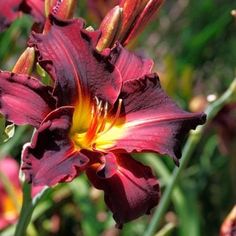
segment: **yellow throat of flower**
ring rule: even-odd
[[[99,101],[96,96],[93,102],[87,99],[82,101],[76,104],[73,116],[72,126],[70,132],[70,136],[74,143],[77,150],[83,149],[92,150],[96,149],[102,151],[110,148],[115,145],[115,140],[122,136],[123,132],[122,126],[123,122],[120,116],[121,109],[122,103],[122,99],[119,100],[117,109],[114,115],[108,115],[108,102]]]

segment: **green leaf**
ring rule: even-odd
[[[5,118],[1,115],[0,116],[0,144],[6,142],[11,138],[12,138],[15,132],[15,126],[16,125],[12,124],[6,126],[6,122]]]

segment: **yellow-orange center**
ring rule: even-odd
[[[120,98],[117,109],[115,114],[111,116],[108,111],[108,102],[99,101],[97,97],[95,97],[94,101],[91,102],[89,99],[83,99],[83,102],[76,103],[75,110],[73,116],[72,126],[70,132],[70,136],[74,143],[77,150],[83,149],[92,150],[96,149],[97,150],[103,151],[115,145],[115,140],[122,136],[122,120],[120,116],[122,101]]]

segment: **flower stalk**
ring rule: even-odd
[[[46,187],[39,193],[34,197],[32,199],[31,195],[32,191],[32,187],[31,184],[30,184],[25,181],[24,181],[22,185],[23,193],[23,201],[20,214],[18,223],[17,223],[15,231],[14,236],[19,236],[26,235],[26,232],[29,225],[30,224],[33,212],[36,206],[40,200],[44,195],[47,191],[47,187]]]
[[[196,130],[192,131],[184,147],[180,166],[175,168],[172,176],[161,198],[159,205],[154,213],[150,223],[147,228],[144,236],[153,236],[159,226],[164,215],[169,205],[174,187],[175,187],[181,174],[183,169],[185,168],[189,161],[203,134],[204,128],[205,130],[206,125],[204,126],[199,126]],[[221,97],[207,107],[206,111],[207,117],[207,124],[212,120],[222,107],[231,101],[236,95],[236,80],[235,78],[229,87]]]

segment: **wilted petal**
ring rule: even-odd
[[[57,20],[53,17],[51,17],[52,24],[51,29],[46,35],[33,34],[29,45],[35,46],[36,50],[39,55],[39,63],[46,69],[56,82],[56,88],[55,92],[61,99],[61,104],[66,105],[75,103],[77,99],[83,97],[90,98],[96,96],[99,98],[112,104],[117,98],[121,85],[121,80],[120,75],[116,68],[109,62],[108,58],[98,53],[93,47],[96,46],[98,38],[100,34],[97,32],[89,32],[83,29],[83,23],[80,19],[76,20],[61,21]]]
[[[55,101],[51,93],[51,89],[48,87],[43,85],[36,79],[32,77],[25,75],[20,75],[8,72],[0,72],[0,112],[3,113],[7,120],[11,121],[16,124],[20,125],[25,124],[29,124],[33,126],[38,127],[39,125],[46,116],[55,106]]]
[[[26,176],[26,179],[34,185],[46,185],[51,186],[56,184],[59,182],[63,182],[70,181],[78,175],[83,167],[86,165],[89,160],[84,154],[74,150],[74,146],[68,135],[71,123],[73,108],[69,107],[62,107],[49,114],[34,135],[31,144],[25,147],[23,154],[23,162],[22,169]]]
[[[0,2],[0,32],[1,32],[11,24],[16,18],[19,14],[19,8],[22,1],[23,0],[8,0],[7,2],[2,0]]]
[[[122,80],[124,82],[130,80],[136,79],[142,77],[147,74],[149,74],[152,72],[153,64],[153,60],[144,58],[135,54],[135,53],[130,52],[126,49],[122,47],[118,42],[115,47],[112,49],[110,57],[111,57],[111,63],[115,65],[119,70],[121,74]]]
[[[105,195],[105,201],[107,205],[113,213],[113,217],[117,223],[118,227],[122,227],[123,224],[150,212],[150,209],[157,205],[159,201],[160,195],[159,185],[158,182],[153,175],[150,168],[131,158],[133,157],[126,154],[117,154],[109,153],[103,157],[104,164],[95,164],[88,169],[87,170],[87,174],[90,180],[95,187],[104,191]]]
[[[196,126],[204,123],[206,119],[205,113],[192,113],[186,112],[179,108],[164,92],[161,88],[157,75],[150,75],[136,80],[128,81],[124,83],[120,97],[123,102],[123,106],[125,117],[125,121],[123,125],[120,129],[122,131],[121,135],[116,136],[112,134],[112,129],[101,137],[104,144],[113,142],[114,146],[109,149],[114,150],[124,149],[128,152],[134,152],[151,151],[172,156],[178,165],[178,160],[181,156],[181,146],[183,139],[190,130],[196,128]]]

